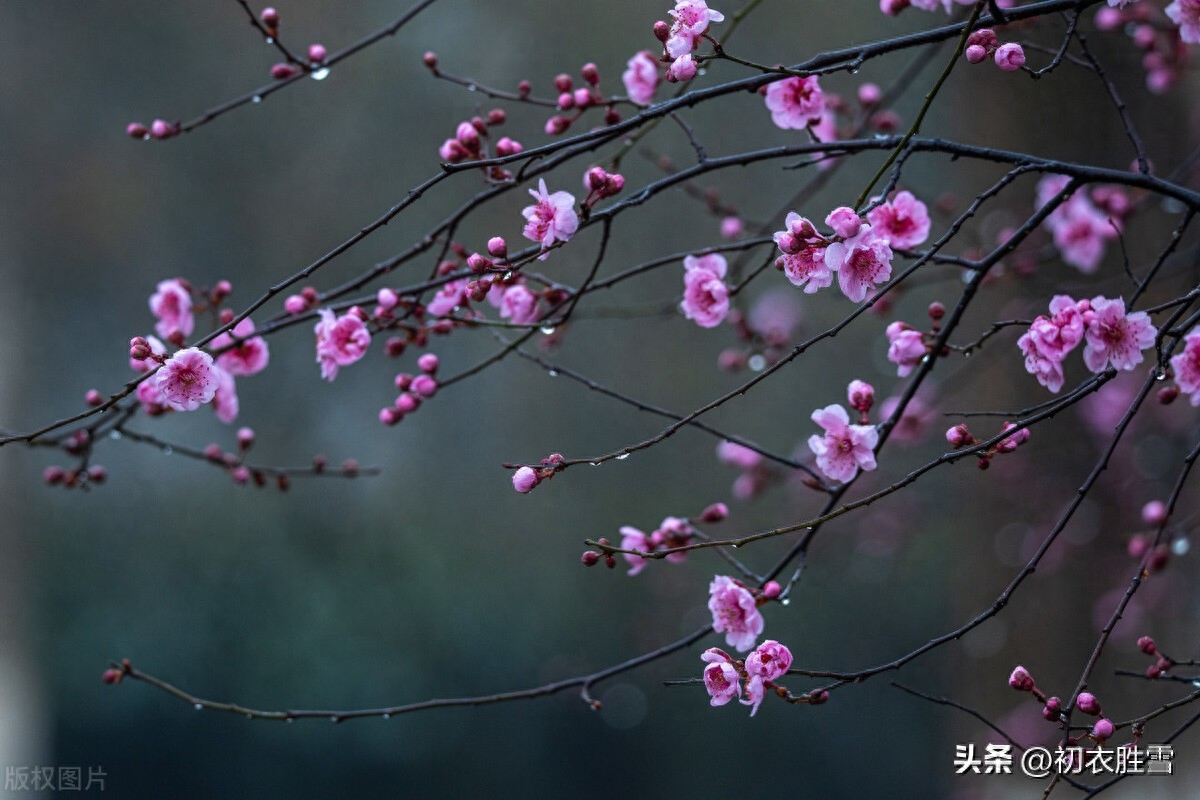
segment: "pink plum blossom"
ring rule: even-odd
[[[1126,313],[1124,300],[1120,298],[1110,300],[1103,297],[1096,297],[1091,300],[1091,312],[1087,317],[1086,338],[1087,342],[1083,355],[1086,366],[1094,373],[1102,372],[1109,364],[1120,370],[1131,370],[1143,360],[1142,351],[1154,345],[1156,330],[1147,313],[1139,312]]]
[[[145,413],[152,416],[163,413],[169,407],[159,387],[156,375],[139,383],[135,394]]]
[[[724,463],[746,470],[754,469],[762,464],[763,458],[761,454],[742,445],[728,441],[723,441],[718,445],[717,452],[718,459]]]
[[[184,336],[190,336],[194,329],[191,294],[180,279],[170,279],[158,283],[157,290],[149,299],[149,308],[158,319],[155,328],[159,335],[168,339],[173,331],[177,331]]]
[[[218,371],[211,356],[197,348],[188,348],[179,351],[167,360],[151,380],[156,380],[161,397],[170,407],[180,411],[192,411],[212,400],[219,384]]]
[[[890,202],[884,203],[868,212],[867,219],[876,233],[887,239],[892,248],[899,249],[910,249],[921,244],[927,239],[931,226],[926,205],[907,191],[901,191]]]
[[[709,328],[717,326],[725,319],[730,307],[728,289],[723,280],[727,269],[726,261],[723,256],[714,253],[699,257],[688,255],[684,260],[685,273],[684,277],[685,287],[684,295],[680,308],[687,318],[695,321],[700,327]]]
[[[370,342],[371,337],[364,322],[356,314],[350,313],[337,317],[328,309],[321,309],[320,318],[314,329],[316,336],[316,360],[321,366],[322,378],[332,382],[336,377],[340,367],[352,364],[362,358]]]
[[[1038,348],[1036,340],[1032,338],[1031,333],[1026,333],[1017,341],[1025,360],[1025,369],[1037,379],[1039,383],[1054,393],[1061,389],[1065,379],[1061,360],[1049,357]]]
[[[825,98],[816,75],[806,77],[790,77],[767,85],[765,99],[766,105],[776,126],[783,129],[803,129],[820,120],[825,110]]]
[[[526,286],[522,284],[515,284],[505,289],[500,301],[500,316],[517,325],[528,325],[536,322],[540,316],[538,306],[538,296]]]
[[[1001,70],[1012,72],[1018,71],[1025,63],[1026,58],[1023,49],[1021,45],[1016,43],[1006,43],[999,46],[994,53],[994,62]]]
[[[740,675],[727,654],[717,648],[710,648],[700,656],[707,664],[703,672],[703,676],[705,687],[710,697],[710,705],[714,707],[725,705],[732,699],[741,695]]]
[[[641,106],[647,106],[651,104],[660,79],[658,73],[657,63],[649,51],[640,51],[630,58],[622,78],[628,96],[631,102]]]
[[[218,384],[211,403],[219,420],[228,424],[235,421],[239,413],[239,403],[234,376],[228,371],[221,367],[218,359],[216,369]]]
[[[1164,9],[1167,16],[1180,27],[1179,33],[1182,41],[1189,44],[1200,44],[1200,0],[1173,0],[1173,2]]]
[[[793,655],[787,647],[774,640],[766,640],[755,649],[745,660],[745,667],[749,675],[761,677],[765,680],[772,681],[787,673],[793,661]]]
[[[782,269],[789,282],[798,287],[803,287],[804,293],[813,295],[820,289],[829,287],[833,280],[833,274],[825,261],[825,249],[818,247],[807,247],[798,253],[780,255],[774,263]]]
[[[1104,255],[1107,241],[1116,237],[1117,233],[1107,218],[1088,199],[1073,199],[1062,206],[1063,216],[1054,224],[1053,231],[1054,242],[1064,262],[1076,267],[1085,274],[1095,273]]]
[[[863,381],[855,379],[851,381],[847,389],[848,402],[853,409],[863,414],[868,413],[874,404],[875,394],[874,387]]]
[[[862,302],[876,285],[886,282],[891,276],[892,250],[885,238],[876,234],[870,225],[863,225],[858,235],[841,242],[835,242],[825,249],[825,264],[831,269],[838,272],[839,285],[843,293],[853,302]]]
[[[855,236],[860,232],[863,222],[862,218],[851,208],[843,206],[835,209],[826,217],[826,222],[833,230],[837,237],[847,239]]]
[[[718,633],[725,633],[727,644],[742,652],[750,650],[763,630],[764,621],[757,608],[755,599],[748,589],[728,576],[716,576],[710,585],[710,597],[708,606],[713,616],[713,630]]]
[[[230,333],[224,333],[213,339],[210,346],[215,350],[229,346],[240,340],[235,346],[217,356],[216,362],[222,369],[235,376],[247,376],[255,374],[266,368],[269,358],[269,349],[266,340],[262,336],[255,337],[251,336],[255,329],[254,323],[247,317],[237,324]]]
[[[897,377],[906,377],[926,356],[927,350],[922,333],[903,322],[897,321],[888,325],[886,332],[889,343],[887,359],[898,366]]]
[[[665,45],[668,55],[674,59],[692,52],[698,45],[697,40],[708,30],[710,22],[720,22],[724,20],[724,14],[708,8],[705,0],[678,0],[674,9],[668,12],[674,19]]]
[[[636,528],[629,526],[624,526],[619,529],[623,537],[620,545],[621,549],[651,552],[653,549],[646,534]],[[627,575],[634,576],[640,573],[646,565],[646,558],[628,553],[622,553],[623,558],[631,566]]]
[[[873,449],[878,442],[878,433],[873,425],[849,425],[849,416],[844,407],[835,404],[813,412],[811,419],[826,431],[823,436],[811,435],[808,441],[808,446],[816,456],[818,468],[829,478],[845,482],[853,478],[860,467],[865,471],[875,470],[876,464]]]
[[[532,241],[540,243],[543,249],[549,248],[557,241],[568,242],[578,229],[579,221],[574,209],[575,197],[566,191],[548,192],[544,179],[540,179],[538,189],[529,191],[537,202],[523,209],[522,213],[527,222],[523,232],[524,236]]]
[[[511,479],[514,490],[519,493],[526,494],[533,490],[540,481],[538,474],[532,467],[524,466],[516,470]]]
[[[426,306],[427,312],[435,316],[445,316],[451,314],[455,308],[466,305],[468,300],[466,291],[468,280],[460,279],[448,283],[442,286],[434,297]]]
[[[1190,401],[1193,406],[1200,406],[1200,328],[1194,328],[1184,339],[1184,347],[1183,351],[1172,357],[1170,363],[1177,383],[1181,391],[1190,396]]]

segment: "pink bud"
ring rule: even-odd
[[[524,79],[518,82],[518,93],[521,98],[527,98],[530,94],[532,90],[532,87],[529,81]]]
[[[557,107],[561,110],[569,110],[575,107],[575,100],[573,92],[564,92],[557,97]]]
[[[43,470],[42,477],[43,481],[48,485],[52,486],[63,482],[66,475],[65,471],[61,467],[55,466],[48,466]]]
[[[305,298],[299,295],[290,295],[285,300],[284,305],[285,311],[290,314],[297,315],[306,311],[308,307],[308,303]]]
[[[1030,691],[1034,688],[1035,684],[1033,679],[1029,672],[1022,666],[1017,666],[1010,675],[1009,682],[1010,687],[1018,691],[1026,692]]]
[[[177,129],[172,124],[160,119],[156,119],[152,124],[150,130],[150,134],[153,138],[161,140],[169,138],[177,133]]]
[[[1143,535],[1134,535],[1129,541],[1127,545],[1127,551],[1129,556],[1136,559],[1142,558],[1146,553],[1149,547],[1149,542]]]
[[[1144,653],[1148,655],[1154,655],[1157,653],[1155,641],[1150,636],[1142,636],[1137,641],[1138,648]]]
[[[955,448],[961,447],[970,444],[974,442],[974,438],[969,431],[965,424],[960,424],[954,426],[947,430],[945,437],[949,444]]]
[[[287,63],[280,62],[272,66],[271,71],[272,77],[277,80],[283,80],[291,77],[297,74],[298,70],[295,66]]]
[[[569,92],[573,87],[573,82],[571,77],[564,73],[559,73],[554,79],[554,84],[557,91],[561,93],[564,92]]]
[[[107,478],[107,473],[106,468],[100,465],[92,465],[87,471],[87,477],[90,483],[101,484],[105,482]]]
[[[585,175],[585,185],[591,192],[600,191],[604,188],[608,178],[608,173],[602,168],[597,166],[589,169]]]
[[[469,122],[461,122],[456,129],[456,140],[467,150],[472,153],[478,152],[480,144],[479,134],[475,127]]]
[[[489,254],[494,257],[504,259],[507,255],[507,245],[504,238],[497,236],[488,240],[487,245],[487,249]]]
[[[251,447],[255,440],[255,433],[250,427],[243,427],[238,430],[236,435],[239,446],[243,449],[247,449]]]
[[[974,64],[980,63],[987,58],[987,54],[985,48],[979,45],[969,45],[964,52],[964,56],[969,63]]]
[[[437,69],[438,61],[437,55],[431,51],[426,51],[423,55],[422,60],[424,65],[431,70]]]
[[[408,414],[416,411],[419,407],[421,402],[419,397],[408,392],[403,392],[398,396],[394,402],[394,406],[401,414]]]
[[[223,454],[221,449],[216,443],[211,443],[204,448],[203,453],[204,457],[210,461],[216,462],[220,463],[223,459]]]
[[[508,137],[502,137],[496,144],[497,155],[502,156],[506,156],[518,154],[523,151],[523,146],[518,142]]]
[[[556,115],[548,119],[545,124],[544,130],[547,135],[559,135],[566,131],[569,127],[571,121],[565,117]]]
[[[582,554],[581,559],[582,564],[589,567],[593,566],[601,561],[601,554],[592,550],[587,550]]]
[[[103,402],[103,398],[100,392],[95,389],[89,389],[85,395],[85,403],[90,406],[98,406]]]
[[[773,580],[763,584],[762,591],[763,596],[769,599],[776,599],[781,595],[782,591],[781,585]]]
[[[1025,56],[1022,46],[1016,43],[1006,43],[997,49],[994,56],[994,61],[999,68],[1005,71],[1012,72],[1020,70],[1025,63]]]
[[[745,229],[743,221],[738,216],[728,216],[722,219],[721,226],[721,236],[726,239],[737,239],[743,234]]]
[[[860,104],[867,107],[873,106],[880,102],[882,96],[882,92],[879,86],[873,83],[864,83],[858,89],[857,94]]]
[[[690,53],[688,53],[675,59],[667,70],[665,77],[668,82],[687,82],[694,78],[697,72],[697,66]]]
[[[1061,708],[1061,700],[1057,697],[1050,697],[1045,701],[1045,705],[1042,711],[1043,718],[1053,722],[1059,719]]]
[[[860,380],[853,380],[848,387],[848,399],[852,408],[861,414],[866,415],[872,407],[875,399],[875,392],[872,386]]]
[[[487,124],[493,126],[504,124],[506,120],[506,112],[500,108],[495,108],[487,112]]]
[[[704,509],[699,518],[705,522],[718,522],[728,518],[728,507],[723,503],[718,502],[710,505]]]
[[[1165,523],[1168,517],[1168,511],[1166,506],[1161,500],[1154,500],[1145,504],[1142,509],[1142,518],[1145,524],[1156,527],[1160,526]]]
[[[535,470],[529,467],[521,467],[512,475],[512,482],[514,490],[521,494],[529,493],[540,482],[540,478]]]
[[[250,470],[244,466],[238,466],[231,472],[231,476],[235,483],[242,485],[248,483],[251,477]]]
[[[581,74],[584,80],[590,85],[595,86],[600,82],[600,76],[596,64],[589,62],[584,64],[581,70]]]
[[[414,377],[411,386],[411,391],[420,396],[426,398],[431,398],[436,394],[438,386],[436,380],[431,376],[427,374]]]
[[[968,45],[977,45],[986,48],[994,48],[998,46],[998,40],[993,29],[983,28],[970,33],[967,41]]]
[[[276,28],[279,23],[279,15],[276,9],[272,7],[267,7],[261,12],[260,17],[261,22],[268,28]]]
[[[401,420],[403,415],[396,408],[388,406],[381,409],[378,415],[379,421],[386,426],[393,426]]]
[[[350,458],[342,462],[341,469],[342,473],[347,476],[352,477],[356,476],[358,474],[359,464],[357,460]]]
[[[398,304],[399,300],[398,296],[394,290],[384,287],[377,292],[377,302],[380,307],[385,310],[389,310],[393,308]]]
[[[126,127],[126,134],[132,138],[139,139],[144,139],[149,135],[149,131],[146,126],[140,123],[132,122]]]
[[[1076,708],[1083,713],[1094,716],[1100,714],[1101,708],[1099,701],[1093,694],[1086,692],[1082,692],[1078,697],[1076,701]]]
[[[437,371],[439,366],[439,359],[437,355],[432,353],[425,353],[418,358],[418,367],[424,372],[430,375],[434,375]]]
[[[927,313],[931,320],[938,322],[945,317],[945,306],[939,302],[934,302],[929,305]]]
[[[1102,7],[1096,14],[1094,18],[1095,25],[1099,30],[1110,31],[1115,30],[1123,24],[1123,15],[1118,9],[1109,7]]]
[[[322,44],[314,43],[309,46],[308,51],[308,57],[310,61],[320,63],[324,61],[327,55],[326,49]]]
[[[670,36],[670,27],[665,21],[656,21],[653,26],[653,35],[661,42],[665,43]]]
[[[576,107],[581,109],[585,109],[589,107],[593,104],[593,96],[589,89],[581,87],[573,91],[573,102]]]
[[[1092,734],[1096,739],[1103,741],[1111,737],[1115,732],[1115,727],[1111,721],[1102,717],[1093,725]]]

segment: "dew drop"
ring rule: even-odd
[[[286,723],[291,724],[295,721],[294,718],[289,717],[289,718],[286,719]]]
[[[254,719],[254,715],[250,713],[248,713],[245,715],[247,719],[252,720]]]
[[[549,377],[557,377],[559,373],[555,370],[549,370],[547,374],[548,374]]]
[[[382,718],[386,720],[391,718],[392,715],[389,713],[383,713]]]
[[[755,354],[749,358],[747,364],[750,369],[755,372],[761,372],[766,366],[766,358],[760,354]]]
[[[734,549],[738,549],[739,547],[739,545],[735,543],[730,546]]]
[[[162,448],[162,454],[168,456],[173,454],[173,448],[168,445]]]
[[[853,75],[857,75],[859,73],[860,69],[859,67],[851,67],[853,68],[849,69],[849,74]]]
[[[617,456],[616,455],[616,460],[621,461],[625,460],[630,457],[630,453],[623,453]]]
[[[121,431],[113,429],[109,434],[109,438],[112,440],[120,440],[122,437]]]
[[[200,711],[204,708],[203,707],[200,703],[195,703],[193,707],[195,711]]]
[[[506,271],[503,277],[503,280],[508,281],[509,281],[513,278],[513,274],[512,271]]]
[[[597,467],[601,465],[601,462],[597,461],[591,461],[593,462],[589,462],[591,466]]]
[[[1165,370],[1159,368],[1156,369],[1155,378],[1158,381],[1162,381],[1166,379],[1167,375]]]
[[[1190,549],[1190,540],[1182,537],[1175,540],[1172,544],[1171,549],[1173,554],[1177,556],[1182,556],[1187,554]]]
[[[310,77],[314,80],[321,81],[328,77],[330,71],[328,67],[324,67],[313,70],[310,74]]]
[[[557,329],[553,326],[546,326],[539,329],[541,333],[548,336],[554,334]]]
[[[268,35],[265,39],[265,43],[268,45],[273,45],[275,41],[273,37],[269,36]]]
[[[784,597],[780,602],[783,606],[787,606],[790,605],[790,598],[789,598]]]
[[[467,87],[468,91],[474,92],[477,91],[477,85],[473,83],[469,83]]]
[[[339,721],[338,717],[335,715],[331,715],[330,717],[330,721],[334,723],[338,723]]]
[[[262,99],[262,97],[258,95],[254,95],[251,99],[251,102],[256,104],[261,103]]]

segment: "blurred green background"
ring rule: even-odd
[[[102,766],[115,797],[310,796],[697,796],[768,790],[819,798],[1031,796],[1041,785],[991,776],[953,779],[953,744],[996,740],[972,719],[898,693],[883,675],[816,708],[768,702],[752,721],[741,708],[710,709],[700,687],[663,688],[661,681],[699,676],[702,644],[596,687],[604,709],[594,714],[571,692],[534,701],[348,722],[270,723],[199,712],[142,684],[101,685],[101,670],[120,658],[202,696],[262,708],[352,708],[506,691],[591,672],[667,643],[705,623],[708,580],[728,567],[703,552],[681,566],[653,563],[640,578],[577,565],[583,541],[729,501],[734,515],[711,532],[725,536],[793,522],[814,512],[817,497],[793,486],[774,486],[753,503],[730,500],[735,471],[716,462],[714,439],[689,430],[624,462],[570,471],[528,496],[516,496],[500,463],[599,454],[652,435],[662,424],[514,359],[444,392],[393,430],[374,417],[394,396],[390,377],[416,358],[389,363],[380,346],[331,384],[320,382],[307,325],[272,337],[270,370],[239,382],[242,423],[258,431],[254,461],[300,467],[316,453],[383,467],[379,478],[296,480],[289,494],[238,487],[211,466],[124,441],[97,449],[110,483],[87,493],[43,487],[38,476],[63,453],[7,446],[0,461],[0,764]],[[153,328],[145,302],[158,280],[181,275],[200,287],[230,279],[237,309],[344,240],[436,171],[436,149],[461,120],[494,104],[428,75],[420,54],[434,49],[446,71],[510,89],[524,77],[546,96],[553,76],[595,60],[611,93],[630,54],[655,44],[649,28],[667,4],[442,0],[395,37],[310,80],[168,143],[136,143],[123,134],[130,120],[184,119],[263,83],[275,58],[234,2],[70,2],[0,3],[0,425],[22,431],[80,410],[85,390],[114,391],[129,378],[125,343]],[[1099,447],[1073,412],[985,474],[965,462],[825,530],[789,608],[767,608],[767,636],[789,643],[800,667],[850,670],[893,659],[988,607],[1088,473]],[[1136,566],[1123,552],[1144,501],[1164,495],[1197,427],[1190,407],[1153,408],[1045,565],[1000,617],[897,674],[897,681],[974,706],[1027,740],[1053,740],[1054,730],[1004,685],[1012,666],[1024,662],[1050,691],[1069,693],[1104,619]],[[687,411],[745,380],[716,370],[717,353],[736,343],[728,328],[703,332],[672,313],[608,320],[606,308],[670,306],[680,289],[674,265],[586,303],[553,359],[648,402]],[[1124,168],[1132,153],[1095,79],[1069,68],[1038,84],[991,69],[955,73],[925,131]],[[954,302],[958,273],[941,267],[883,318],[870,317],[711,418],[714,424],[788,453],[812,434],[811,409],[840,401],[851,378],[873,381],[884,398],[902,385],[884,358],[883,327],[895,317],[920,325],[928,301]],[[1194,647],[1198,608],[1192,558],[1179,558],[1139,594],[1094,682],[1118,719],[1143,713],[1179,693],[1114,681],[1112,667],[1145,667],[1131,642],[1150,632],[1174,652]],[[768,63],[797,61],[818,50],[917,28],[938,18],[915,11],[884,19],[873,4],[767,2],[740,29],[730,48]],[[719,220],[676,190],[619,219],[603,272],[610,275],[648,258],[719,243]],[[938,409],[1016,408],[1046,397],[1021,368],[1013,336],[938,369]],[[1177,164],[1197,136],[1187,86],[1162,99],[1145,96],[1136,54],[1118,35],[1103,41],[1156,163]],[[314,40],[335,51],[402,14],[405,3],[296,0],[280,6],[283,38],[298,51]],[[971,314],[966,330],[981,332],[994,317],[1038,314],[1052,292],[1121,293],[1120,265],[1111,253],[1101,276],[1086,279],[1054,260],[1029,280],[1001,279]],[[404,248],[481,186],[463,174],[322,271],[315,285],[334,286]],[[686,115],[712,155],[798,141],[772,126],[759,98],[747,93]],[[749,219],[769,222],[806,175],[767,164],[706,179]],[[904,183],[928,201],[949,190],[955,211],[999,174],[994,169],[915,159]],[[172,442],[232,448],[234,432],[206,411],[133,424]],[[924,444],[885,450],[880,469],[851,494],[884,486],[942,451],[940,420]],[[511,193],[459,234],[472,250],[497,233],[519,241],[523,200]],[[976,247],[1030,210],[1034,183],[1024,183],[964,237]],[[836,323],[851,307],[841,297],[786,292],[804,315],[796,339]],[[875,155],[847,167],[803,214],[851,203],[879,162]],[[434,341],[447,375],[469,367],[496,347],[480,332]],[[908,60],[900,55],[823,82],[848,98],[863,79],[885,84]],[[577,283],[598,239],[593,229],[543,267]],[[1199,785],[1184,753],[1169,787],[1125,786],[1112,797],[1186,796]],[[544,111],[510,106],[505,133],[532,147],[543,142]],[[1132,257],[1153,253],[1173,221],[1159,213],[1129,237]],[[647,145],[686,164],[691,150],[677,127],[665,124]],[[949,51],[944,49],[897,107],[907,121]],[[650,157],[632,156],[624,169],[630,190],[659,175]],[[580,196],[581,159],[547,182]],[[787,284],[772,271],[747,292],[750,301]],[[764,570],[782,546],[771,542],[743,557]],[[747,74],[718,64],[703,84]],[[428,271],[423,260],[397,284]],[[1053,47],[1052,31],[1027,34]]]

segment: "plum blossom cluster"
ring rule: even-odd
[[[854,478],[860,468],[865,471],[873,471],[877,467],[874,450],[878,443],[878,431],[873,424],[851,424],[849,415],[845,408],[837,403],[812,412],[811,419],[825,431],[823,435],[811,435],[808,440],[808,446],[815,456],[818,469],[830,479],[847,482]],[[855,380],[848,389],[849,400],[860,411],[861,419],[865,422],[866,414],[863,408],[869,409],[874,399],[874,391],[869,385]]]
[[[638,52],[628,60],[626,69],[622,76],[623,83],[630,101],[639,106],[648,106],[652,103],[658,86],[663,81],[659,73],[657,61],[651,52],[644,50]]]
[[[1107,243],[1117,237],[1123,226],[1123,220],[1133,209],[1126,194],[1117,187],[1095,187],[1090,194],[1076,191],[1047,217],[1044,224],[1052,234],[1054,243],[1064,262],[1075,267],[1085,274],[1092,274],[1097,270],[1105,254]],[[1039,207],[1046,205],[1068,185],[1070,179],[1060,175],[1050,175],[1038,182],[1037,195]]]
[[[897,377],[906,377],[922,362],[929,353],[945,313],[945,308],[940,302],[930,303],[928,311],[932,324],[931,331],[925,333],[902,321],[895,321],[889,324],[885,331],[888,342],[887,359],[897,365]]]
[[[634,550],[647,553],[681,547],[691,543],[696,534],[695,530],[687,519],[675,517],[666,517],[659,527],[649,534],[631,526],[624,526],[620,528],[622,538],[620,546],[623,550]],[[628,575],[633,576],[639,574],[645,567],[647,562],[644,557],[630,553],[622,553],[623,558],[630,566]],[[665,556],[667,561],[673,563],[681,563],[686,560],[687,552],[675,552]]]
[[[500,138],[490,145],[492,134],[491,129],[506,122],[506,113],[502,108],[491,109],[485,116],[475,116],[458,124],[454,137],[445,140],[438,151],[441,160],[451,164],[491,158],[492,156],[501,157],[519,154],[524,148],[520,143],[506,136]],[[496,164],[486,170],[489,179],[497,181],[506,181],[512,178],[511,172]]]
[[[1152,346],[1157,332],[1146,312],[1126,312],[1123,298],[1109,299],[1102,296],[1077,301],[1066,295],[1056,295],[1049,304],[1050,316],[1038,316],[1017,343],[1025,359],[1026,370],[1053,393],[1059,391],[1064,383],[1063,360],[1080,342],[1086,342],[1083,354],[1084,363],[1092,373],[1099,373],[1110,366],[1119,370],[1131,370],[1143,360],[1142,351]]]
[[[559,113],[549,118],[544,125],[544,130],[547,135],[560,135],[564,133],[591,108],[604,108],[604,125],[612,125],[620,122],[621,116],[615,107],[616,98],[605,96],[600,90],[601,75],[596,64],[589,62],[582,66],[580,72],[584,85],[576,87],[571,76],[565,73],[558,74],[554,80],[554,86],[557,93],[556,109]],[[627,90],[629,86],[628,69],[624,77]]]
[[[687,82],[696,76],[698,65],[692,54],[707,36],[710,23],[724,21],[724,14],[707,7],[706,0],[677,0],[674,8],[668,12],[674,22],[657,21],[653,28],[654,35],[663,45],[663,53],[659,60],[670,64],[665,75],[667,82]],[[639,95],[646,98],[644,87],[648,82],[648,75],[642,66],[643,74],[637,76]],[[626,80],[627,89],[630,83]]]
[[[438,387],[436,376],[440,361],[436,354],[426,352],[416,360],[421,374],[415,375],[403,372],[395,376],[394,384],[399,393],[392,405],[381,409],[378,416],[381,423],[388,426],[396,425],[406,416],[415,412],[421,406],[422,402],[431,398],[436,394]]]
[[[751,706],[750,717],[755,715],[768,690],[776,688],[774,682],[788,672],[794,658],[786,646],[774,640],[766,640],[743,660],[736,660],[720,648],[710,648],[701,654],[701,658],[707,665],[703,671],[703,681],[710,698],[710,705],[715,707],[725,705],[737,696],[742,705]],[[742,698],[744,680],[746,698]]]
[[[171,279],[159,283],[149,301],[150,309],[157,319],[156,332],[180,349],[169,358],[167,345],[155,336],[135,337],[130,342],[130,367],[137,372],[156,374],[138,384],[136,396],[144,412],[152,416],[160,415],[168,410],[191,411],[211,402],[219,419],[227,423],[233,422],[240,412],[235,376],[251,376],[265,369],[269,361],[269,348],[264,338],[255,335],[254,322],[248,318],[241,320],[233,329],[214,338],[210,346],[217,358],[197,348],[181,348],[185,340],[195,329],[193,294],[197,292],[183,279]],[[202,298],[215,309],[230,293],[233,287],[226,281],[221,281]],[[235,319],[232,310],[223,307],[217,312],[220,324],[227,325]]]
[[[1095,16],[1096,27],[1100,30],[1122,32],[1129,37],[1134,47],[1142,53],[1142,65],[1145,70],[1145,86],[1153,94],[1163,94],[1175,86],[1182,77],[1188,64],[1188,44],[1200,44],[1200,3],[1191,2],[1174,2],[1163,9],[1152,3],[1111,3],[1098,9]]]
[[[834,271],[838,274],[839,289],[852,301],[861,302],[878,286],[890,279],[893,247],[903,249],[917,246],[928,237],[930,223],[926,207],[908,192],[900,192],[892,201],[881,204],[869,212],[866,221],[850,207],[835,208],[826,218],[826,224],[834,231],[828,236],[818,232],[812,221],[794,212],[787,213],[785,229],[774,234],[775,241],[782,254],[775,263],[793,285],[801,287],[810,294],[832,285]]]
[[[716,327],[724,321],[730,309],[729,289],[724,281],[727,270],[727,263],[724,257],[716,252],[701,256],[686,256],[683,261],[684,271],[684,293],[680,308],[684,315],[703,328]]]
[[[1013,452],[1020,446],[1029,441],[1031,435],[1028,427],[1016,430],[1017,426],[1009,421],[1002,424],[1001,433],[1014,430],[1012,434],[1000,440],[990,447],[978,453],[978,468],[985,470],[990,467],[991,459],[997,455],[1001,455]],[[972,446],[980,442],[971,433],[966,424],[959,424],[947,429],[945,436],[947,442],[955,449]]]
[[[1100,702],[1096,696],[1089,692],[1080,692],[1074,700],[1074,709],[1089,716],[1098,717],[1089,732],[1081,736],[1069,736],[1064,743],[1064,747],[1077,747],[1084,738],[1101,745],[1115,734],[1116,726],[1110,720],[1103,716]],[[1009,686],[1016,691],[1030,694],[1042,706],[1041,715],[1047,722],[1058,725],[1064,717],[1062,700],[1056,696],[1048,696],[1038,688],[1030,672],[1023,666],[1016,666],[1010,675]]]
[[[1175,660],[1160,651],[1154,639],[1149,636],[1142,636],[1137,641],[1137,647],[1143,653],[1154,658],[1155,662],[1145,670],[1146,677],[1150,679],[1157,679],[1177,664]]]
[[[978,64],[991,57],[996,65],[1002,70],[1010,72],[1018,71],[1024,66],[1026,59],[1023,49],[1020,44],[1014,43],[1001,44],[993,30],[985,28],[974,31],[969,35],[964,53],[966,60],[972,64]]]

